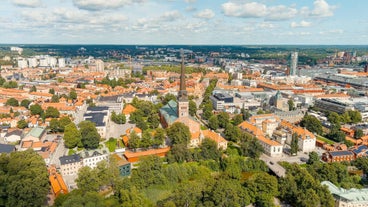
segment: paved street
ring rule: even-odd
[[[117,138],[126,133],[126,130],[130,128],[135,127],[135,124],[132,124],[128,123],[120,125],[121,124],[115,124],[114,122],[110,121],[107,127],[106,139],[107,141],[110,137]]]
[[[63,157],[62,156],[67,154],[67,150],[64,145],[64,140],[62,139],[60,139],[59,144],[55,151],[50,160],[50,164],[55,164],[58,169],[60,166],[60,162],[59,157]]]
[[[268,156],[264,154],[262,154],[260,158],[260,159],[264,161],[269,168],[277,175],[280,177],[284,177],[286,173],[286,171],[282,166],[277,163],[276,159]]]

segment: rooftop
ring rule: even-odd
[[[72,163],[80,162],[81,160],[80,156],[76,154],[68,156],[64,156],[59,158],[61,165],[64,165]]]
[[[358,189],[353,188],[348,190],[346,189],[340,188],[336,186],[332,183],[328,181],[324,181],[320,184],[326,185],[331,193],[332,194],[340,199],[345,200],[356,203],[362,203],[367,204],[368,202],[368,188]]]

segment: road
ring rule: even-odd
[[[285,177],[286,173],[286,171],[282,166],[277,163],[277,158],[273,158],[266,155],[267,154],[262,154],[260,158],[260,159],[264,161],[269,168],[279,177]]]
[[[130,128],[135,127],[135,124],[128,123],[124,124],[117,124],[112,121],[110,121],[107,127],[106,138],[107,141],[110,137],[116,138],[120,137],[122,135],[126,134],[126,130]]]
[[[67,150],[64,145],[64,140],[62,139],[60,139],[59,143],[54,153],[51,157],[50,162],[50,164],[55,164],[58,169],[60,166],[60,162],[59,158],[65,155],[66,155],[67,151]]]

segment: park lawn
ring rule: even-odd
[[[331,145],[335,144],[335,142],[331,140],[326,138],[319,135],[317,135],[317,139],[323,141],[328,144],[332,144]]]
[[[105,143],[105,144],[109,150],[111,152],[115,152],[115,151],[117,144],[117,140],[115,139],[110,139],[106,142]]]
[[[159,201],[167,198],[171,195],[173,190],[174,190],[176,185],[175,184],[171,184],[169,185],[154,185],[144,189],[142,191],[147,198],[155,204]]]

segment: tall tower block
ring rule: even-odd
[[[290,58],[290,71],[289,75],[291,76],[295,76],[296,74],[298,62],[298,52],[292,52]]]
[[[184,59],[184,55],[182,51],[181,73],[180,78],[180,88],[178,94],[178,118],[183,117],[189,116],[189,104],[188,97],[186,89],[185,78],[185,74]]]

